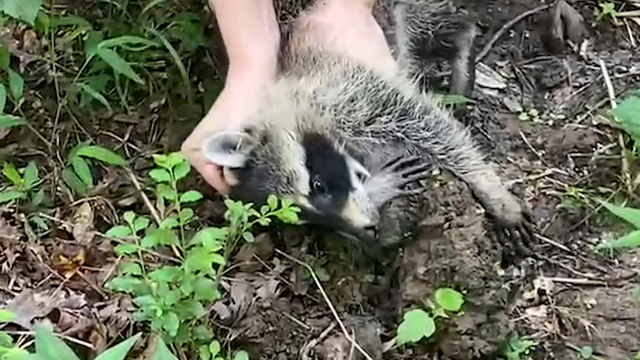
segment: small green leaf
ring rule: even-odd
[[[133,226],[134,232],[136,232],[137,234],[138,231],[146,229],[149,225],[150,224],[150,220],[144,217],[139,217],[133,222]]]
[[[122,276],[114,278],[107,283],[106,287],[116,291],[123,292],[131,294],[136,294],[141,292],[145,290],[146,286],[141,279],[131,276]]]
[[[235,352],[233,359],[234,360],[249,360],[249,356],[247,352],[242,350]]]
[[[12,190],[7,190],[0,192],[0,203],[4,203],[20,199],[25,200],[27,197],[26,193],[20,191]]]
[[[85,186],[89,187],[93,187],[94,183],[93,182],[93,176],[90,168],[87,162],[83,157],[76,156],[71,159],[71,164],[73,169],[75,173]]]
[[[2,114],[0,114],[0,129],[7,129],[19,126],[26,125],[27,123],[25,119],[17,116]]]
[[[24,80],[21,75],[14,71],[10,69],[8,69],[9,86],[12,93],[15,99],[18,100],[22,98],[24,91]]]
[[[93,88],[89,85],[85,83],[78,83],[77,85],[80,89],[82,91],[94,99],[98,101],[103,105],[109,109],[109,111],[113,111],[107,99],[98,91]]]
[[[171,178],[170,174],[167,170],[163,169],[154,169],[149,172],[149,176],[154,180],[159,183],[166,183],[171,182]]]
[[[185,161],[183,161],[175,165],[173,172],[176,181],[180,180],[186,177],[190,171],[191,168],[189,163]]]
[[[590,359],[593,355],[593,348],[589,346],[584,346],[580,348],[579,349],[579,354],[582,359]]]
[[[278,205],[278,199],[275,195],[271,194],[272,195],[269,195],[267,199],[267,203],[269,207],[272,211],[277,209]]]
[[[109,229],[105,234],[105,236],[112,238],[120,238],[132,235],[132,234],[131,230],[129,226],[119,225],[118,225]]]
[[[211,354],[211,357],[215,357],[216,356],[220,353],[221,347],[221,346],[218,340],[214,340],[210,343],[209,348],[209,350]]]
[[[218,300],[221,296],[217,284],[213,280],[203,276],[196,278],[194,284],[195,298],[200,301],[213,301]]]
[[[33,26],[38,13],[42,4],[42,0],[6,0],[4,1],[0,1],[0,10],[6,14],[14,18]]]
[[[139,84],[144,85],[143,79],[139,77],[128,63],[114,51],[108,48],[102,47],[98,47],[96,50],[96,54],[110,66],[115,72],[123,75],[138,83]]]
[[[182,224],[185,224],[191,220],[194,216],[195,215],[193,210],[189,208],[183,208],[182,210],[181,208],[179,215],[179,219]]]
[[[634,226],[634,228],[640,230],[640,209],[631,208],[627,207],[622,207],[614,205],[604,201],[600,201],[603,206],[609,211],[616,216],[630,224]]]
[[[179,239],[175,232],[169,229],[158,228],[148,232],[143,238],[141,242],[141,246],[146,249],[149,249],[159,245],[179,245]]]
[[[244,232],[242,235],[243,239],[247,242],[249,243],[253,243],[255,240],[255,238],[253,234],[249,232]]]
[[[177,200],[174,191],[169,185],[162,183],[161,183],[157,185],[157,191],[158,195],[170,201],[174,201]]]
[[[132,227],[137,216],[135,212],[133,211],[125,211],[125,212],[123,215],[123,219]]]
[[[122,342],[117,345],[110,348],[106,350],[96,357],[94,360],[124,360],[131,349],[135,343],[140,337],[143,334],[139,333]]]
[[[36,183],[38,182],[39,178],[39,172],[37,166],[32,160],[27,166],[24,171],[23,182],[24,180],[24,186],[26,190],[31,190]]]
[[[179,359],[172,354],[171,354],[164,341],[159,336],[157,343],[157,347],[152,359],[153,360],[177,360]]]
[[[209,360],[211,359],[211,355],[209,349],[210,348],[206,345],[201,345],[200,347],[199,345],[198,351],[199,359],[202,360]]]
[[[132,244],[118,244],[114,249],[118,255],[128,255],[136,253],[138,251],[138,247],[136,245]]]
[[[177,219],[176,219],[172,217],[168,217],[161,221],[161,222],[159,226],[160,228],[167,229],[172,229],[178,227],[180,224]]]
[[[141,276],[143,273],[141,266],[137,263],[133,262],[125,262],[120,265],[120,269],[121,271],[124,275],[128,275]]]
[[[41,323],[36,325],[35,334],[35,341],[36,353],[41,357],[48,359],[80,360],[76,355],[71,348],[53,334],[51,330]]]
[[[14,165],[11,163],[6,162],[3,166],[2,171],[2,172],[11,182],[14,186],[19,188],[23,186],[24,182],[20,174]]]
[[[623,248],[635,248],[640,247],[640,230],[636,230],[619,238],[613,241],[608,242],[600,244],[596,247],[599,249],[614,248],[612,249]]]
[[[444,309],[448,311],[457,312],[460,310],[464,302],[464,298],[462,294],[452,289],[448,288],[441,288],[435,291],[435,299],[437,304]]]
[[[82,194],[86,191],[86,187],[82,181],[78,177],[74,172],[67,168],[62,171],[62,177],[66,185],[78,194]]]
[[[6,87],[2,84],[0,84],[0,114],[3,113],[6,105],[6,97],[7,99]]]
[[[416,309],[405,313],[402,323],[399,326],[397,330],[397,336],[398,344],[401,345],[408,343],[417,343],[423,338],[429,338],[435,331],[435,323],[431,317],[424,310]]]
[[[0,323],[6,323],[10,322],[15,318],[15,314],[12,311],[5,309],[0,308]]]
[[[121,166],[126,165],[126,160],[119,155],[110,150],[99,146],[94,146],[89,145],[83,146],[77,150],[77,156],[81,156],[91,158],[105,163],[110,165]]]
[[[185,203],[194,202],[198,201],[203,198],[203,195],[199,192],[195,190],[191,190],[182,194],[180,198],[180,203]]]

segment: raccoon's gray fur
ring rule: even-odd
[[[417,81],[425,75],[421,64],[429,64],[428,55],[437,55],[438,44],[448,44],[457,56],[452,57],[452,69],[469,69],[474,27],[463,21],[445,21],[456,16],[445,1],[389,1],[395,32],[393,46],[404,74],[389,77],[345,58],[305,43],[293,31],[283,53],[283,73],[251,125],[241,132],[225,132],[214,135],[205,143],[204,152],[210,160],[223,166],[228,179],[233,181],[230,197],[255,202],[263,202],[270,193],[291,198],[304,209],[303,217],[313,222],[326,223],[364,238],[367,229],[377,228],[379,240],[384,244],[395,244],[402,240],[418,220],[418,206],[422,198],[406,186],[428,177],[433,166],[448,170],[467,183],[486,210],[503,227],[505,235],[514,240],[528,239],[529,233],[526,216],[519,203],[502,184],[500,179],[477,148],[468,131],[440,106],[435,97],[421,91]],[[463,70],[458,79],[452,81],[452,92],[467,92],[472,75]],[[448,26],[439,27],[439,19]]]

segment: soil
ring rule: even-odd
[[[593,248],[601,239],[613,237],[621,228],[595,208],[574,199],[585,194],[608,196],[618,187],[622,167],[617,132],[597,115],[608,106],[608,95],[600,65],[581,56],[566,43],[556,52],[545,41],[549,27],[549,10],[542,10],[518,22],[496,41],[482,63],[500,74],[504,87],[498,90],[476,85],[474,101],[462,118],[514,191],[527,203],[539,230],[534,257],[504,260],[482,211],[464,184],[446,173],[426,196],[430,201],[415,241],[388,259],[398,265],[397,271],[379,275],[362,257],[358,250],[304,229],[289,229],[261,234],[253,246],[245,245],[234,257],[233,271],[226,274],[227,297],[211,309],[217,321],[227,329],[224,340],[249,351],[252,359],[335,359],[362,358],[335,320],[329,302],[350,332],[372,358],[469,360],[499,356],[513,333],[537,342],[529,357],[535,359],[579,359],[578,348],[592,346],[595,358],[631,360],[640,349],[640,303],[636,295],[640,251],[626,251],[611,257],[596,253]],[[567,1],[584,16],[591,54],[605,62],[617,97],[640,84],[640,46],[632,44],[628,34],[638,37],[640,28],[632,22],[631,31],[594,19],[594,2]],[[73,314],[100,319],[110,340],[128,326],[129,315],[115,310],[132,308],[127,298],[104,297],[83,280],[70,280],[63,286],[74,303],[75,312],[58,314],[70,335],[95,343],[98,331],[81,328]],[[443,285],[465,293],[464,313],[438,319],[435,337],[416,346],[386,349],[384,344],[394,336],[403,311],[421,306]],[[20,283],[36,283],[51,276],[41,265],[40,250],[17,244],[22,235],[15,233],[19,223],[12,209],[0,209],[0,237],[4,254],[1,282],[4,289]],[[478,13],[481,26],[478,50],[513,17],[546,3],[528,0],[460,0],[461,5]],[[163,134],[161,142],[176,150],[199,117],[163,122],[157,119],[175,118],[175,114],[159,114],[154,118],[144,117],[131,135],[145,151],[149,128]],[[195,176],[191,181],[209,197],[198,213],[202,219],[220,219],[222,208],[218,197]],[[114,203],[100,198],[94,201],[101,222],[113,221]],[[513,107],[518,105],[539,112],[532,121],[522,121]],[[305,269],[294,258],[311,265],[322,279],[322,292]],[[99,272],[87,275],[91,283],[102,284],[109,274]],[[69,242],[71,231],[58,230],[51,238]],[[23,273],[7,275],[14,262],[22,262]],[[99,252],[90,263],[95,268],[106,266]],[[103,177],[113,184],[127,181],[107,172]],[[2,301],[13,299],[15,292],[2,291]],[[114,207],[125,208],[130,205],[121,196]],[[126,136],[117,125],[111,130],[119,136]],[[625,194],[638,206],[636,194]],[[0,159],[11,149],[0,150]]]

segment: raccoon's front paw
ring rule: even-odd
[[[382,167],[380,171],[372,175],[364,184],[366,190],[373,202],[379,207],[389,201],[398,197],[412,195],[422,192],[423,188],[413,189],[407,189],[407,186],[415,182],[427,179],[430,174],[431,164],[424,162],[423,158],[415,156],[401,156],[390,161]]]
[[[495,227],[497,239],[503,248],[509,249],[510,255],[518,255],[530,256],[534,253],[532,247],[535,241],[535,225],[529,212],[517,199],[510,194],[496,201],[492,201],[492,206],[487,209],[487,213]]]

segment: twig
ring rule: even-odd
[[[493,37],[485,45],[476,58],[476,62],[480,62],[483,58],[487,56],[491,49],[504,33],[516,24],[526,18],[539,12],[549,9],[553,5],[549,4],[544,5],[525,12],[519,15],[507,23],[495,33]]]
[[[311,349],[313,348],[321,341],[335,328],[336,324],[335,322],[332,322],[326,329],[322,331],[320,335],[317,338],[310,341],[308,343],[303,346],[300,352],[300,358],[303,360],[308,360],[310,359],[309,355],[308,355]]]
[[[78,344],[83,346],[92,350],[96,350],[94,346],[91,344],[86,342],[66,335],[55,333],[54,334],[54,335],[59,337],[70,342]],[[36,332],[32,331],[4,331],[9,334],[22,335],[34,336]]]
[[[160,217],[157,211],[153,205],[150,200],[144,192],[140,184],[131,170],[127,168],[126,171],[134,186],[137,190],[141,197],[145,205],[151,214],[157,224],[160,225],[161,221]],[[175,245],[171,245],[171,248],[177,258],[180,259],[183,258]]]
[[[575,256],[575,252],[569,248],[557,242],[539,234],[535,234],[535,235],[538,239],[548,243]]]
[[[368,360],[374,360],[355,340],[349,333],[323,288],[319,280],[316,275],[311,266],[276,248],[275,252],[300,265],[306,268],[312,276],[315,283],[323,297],[325,301],[329,307],[334,317],[340,326],[343,333],[347,340],[351,342],[356,349]]]
[[[588,285],[605,286],[609,285],[606,282],[598,280],[585,279],[563,278],[559,278],[555,277],[557,278],[546,278],[554,282],[559,283],[563,283],[577,285]]]

